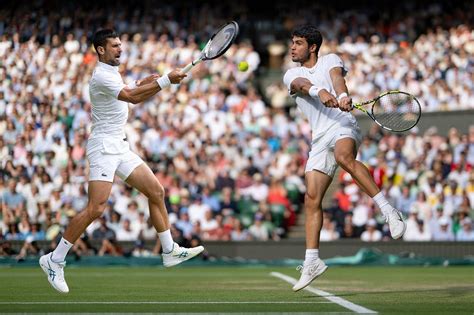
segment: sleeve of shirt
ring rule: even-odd
[[[347,74],[348,70],[345,66],[343,61],[342,60],[338,55],[334,54],[330,54],[326,56],[327,62],[326,60],[327,67],[327,71],[329,71],[333,68],[337,67],[341,67],[343,70],[343,76],[345,76]]]
[[[100,91],[115,98],[118,98],[118,96],[121,90],[125,87],[126,87],[126,84],[124,84],[123,80],[117,78],[117,77],[109,75],[99,74],[101,75],[97,75],[96,79],[98,84],[97,84]]]
[[[296,93],[291,94],[291,83],[294,82],[292,81],[298,77],[295,72],[290,69],[289,71],[288,69],[283,78],[283,81],[288,90],[289,95],[294,98],[295,96],[296,98]]]

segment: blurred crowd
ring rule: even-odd
[[[53,246],[71,217],[86,206],[88,166],[85,155],[86,140],[91,126],[88,82],[97,60],[89,41],[93,31],[100,25],[114,27],[121,33],[122,51],[120,71],[127,84],[155,72],[161,74],[185,65],[197,56],[213,29],[225,16],[218,7],[201,6],[197,15],[178,14],[180,6],[163,6],[142,17],[140,9],[102,11],[78,9],[73,19],[63,12],[71,9],[67,4],[48,13],[40,7],[35,11],[17,8],[11,16],[8,10],[0,10],[0,183],[1,214],[0,221],[0,255],[13,254],[9,240],[25,241],[18,258],[39,250],[35,241],[46,240]],[[277,85],[272,93],[281,97],[262,98],[256,83],[261,55],[245,36],[220,59],[197,66],[185,81],[159,93],[148,101],[131,107],[126,133],[132,149],[146,161],[166,189],[166,199],[174,238],[187,245],[207,240],[278,240],[288,234],[301,209],[304,193],[304,166],[309,149],[310,126],[302,117],[282,109],[288,92]],[[474,199],[474,126],[466,135],[453,128],[446,137],[431,129],[422,135],[415,130],[405,136],[385,134],[375,129],[365,137],[359,153],[360,159],[369,166],[379,185],[397,207],[409,217],[406,240],[473,240],[472,224]],[[393,41],[374,34],[368,42],[349,34],[338,42],[330,36],[323,51],[338,51],[351,70],[348,82],[352,94],[368,97],[381,89],[402,88],[420,96],[425,109],[432,110],[473,107],[472,29],[462,25],[455,28],[435,29],[419,37]],[[137,241],[133,255],[152,255],[160,252],[159,242],[153,250],[143,248],[143,242],[156,240],[156,234],[149,221],[146,199],[117,179],[103,217],[92,224],[73,249],[77,254],[88,253],[124,255],[119,241]],[[361,194],[348,175],[341,171],[332,206],[326,209],[322,240],[357,237],[369,241],[387,238],[387,230],[370,199]],[[236,64],[244,59],[251,65],[247,72],[237,72]],[[242,18],[243,35],[250,18]]]
[[[472,124],[467,134],[463,134],[453,127],[447,136],[440,136],[434,126],[420,135],[416,127],[406,136],[379,133],[375,127],[364,139],[359,150],[359,159],[368,166],[377,184],[386,195],[388,200],[408,218],[407,230],[402,239],[409,241],[474,241],[474,233],[472,221],[474,213],[474,126]],[[340,238],[360,238],[365,241],[376,241],[389,238],[388,227],[377,210],[371,198],[362,193],[349,174],[343,171],[339,176],[339,189],[334,193],[332,206],[325,213],[326,220],[323,229],[324,240],[334,240]]]
[[[398,42],[393,40],[383,41],[379,35],[372,35],[368,41],[360,36],[355,38],[348,36],[341,41],[328,41],[323,44],[320,52],[321,56],[335,51],[343,59],[348,72],[346,77],[347,85],[353,99],[360,101],[369,100],[388,90],[395,90],[408,91],[418,98],[424,111],[442,111],[474,109],[474,30],[466,25],[460,25],[447,29],[438,28],[420,36],[413,42],[404,41]],[[284,69],[296,66],[291,60],[289,53],[285,57]],[[281,85],[280,90],[286,90]]]

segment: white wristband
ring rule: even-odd
[[[341,93],[341,94],[337,96],[337,101],[340,101],[342,98],[347,97],[348,97],[348,94],[345,92]]]
[[[169,75],[164,75],[157,79],[156,81],[160,87],[162,89],[163,89],[171,85],[171,82],[168,76]]]
[[[318,98],[318,95],[319,91],[323,88],[319,88],[313,85],[309,90],[308,93],[312,98]]]
[[[135,80],[131,82],[128,86],[129,89],[133,89],[137,87],[137,81]]]

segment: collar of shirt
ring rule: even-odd
[[[110,65],[99,61],[97,66],[106,70],[115,72],[119,72],[119,67],[117,66],[112,66]]]

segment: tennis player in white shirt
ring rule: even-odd
[[[120,56],[122,51],[120,38],[113,30],[105,29],[95,33],[93,41],[99,60],[90,81],[90,95],[92,106],[92,131],[87,144],[87,156],[90,167],[88,195],[89,199],[86,208],[72,219],[56,249],[52,253],[42,256],[39,261],[41,267],[46,274],[51,285],[58,291],[62,293],[68,293],[69,289],[64,277],[65,258],[69,250],[80,236],[93,221],[102,215],[111,190],[115,174],[148,197],[151,220],[158,234],[163,250],[163,263],[165,267],[171,267],[196,256],[204,250],[202,246],[187,249],[181,247],[173,241],[170,231],[170,226],[164,200],[164,189],[151,170],[140,157],[131,151],[125,137],[124,129],[128,116],[128,103],[136,104],[145,101],[163,89],[173,84],[179,83],[186,75],[177,69],[164,76],[152,75],[127,86],[123,81],[118,69]]]
[[[323,221],[322,206],[323,197],[332,180],[338,164],[349,173],[361,189],[371,197],[380,208],[388,223],[392,237],[396,239],[401,237],[406,229],[406,225],[399,211],[393,208],[388,202],[374,181],[365,165],[355,159],[361,139],[360,130],[356,120],[351,113],[352,101],[348,93],[344,77],[347,71],[341,59],[335,54],[330,54],[323,56],[317,56],[323,40],[321,34],[314,26],[308,25],[295,29],[292,35],[291,56],[294,62],[300,63],[300,66],[290,69],[285,73],[283,81],[288,88],[291,96],[295,98],[298,108],[303,112],[310,122],[312,130],[312,146],[305,170],[306,191],[304,205],[306,220],[305,226],[306,232],[306,251],[304,264],[297,269],[301,271],[301,276],[298,282],[294,285],[293,290],[298,291],[307,286],[328,268],[319,257],[319,239]]]

